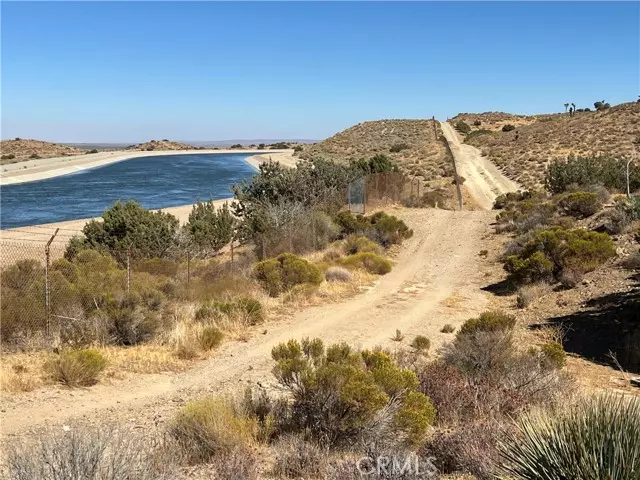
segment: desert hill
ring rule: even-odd
[[[394,120],[369,121],[358,124],[336,134],[325,140],[306,147],[299,157],[309,159],[321,157],[339,162],[347,162],[380,154],[387,155],[398,164],[403,172],[409,175],[421,177],[428,181],[453,176],[451,160],[447,149],[442,140],[436,139],[433,120]],[[438,138],[443,134],[437,121],[435,126]]]
[[[1,164],[15,163],[31,159],[66,156],[88,153],[84,150],[67,145],[37,140],[16,138],[12,140],[4,140],[0,142]]]
[[[127,147],[126,150],[154,151],[155,150],[191,150],[195,148],[193,146],[178,142],[167,140],[165,139],[160,141],[152,140],[151,141]]]
[[[524,116],[493,112],[478,114],[459,114],[450,121],[455,126],[460,119],[471,127],[471,133],[466,136],[466,142],[479,148],[512,179],[529,188],[541,185],[547,163],[556,158],[564,158],[571,154],[578,155],[609,155],[620,158],[629,158],[633,153],[633,142],[640,134],[640,103],[633,102],[618,105],[600,111],[578,112],[572,117],[568,113],[531,116]],[[514,125],[515,130],[503,132],[502,127],[507,124]]]

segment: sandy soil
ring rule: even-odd
[[[491,209],[497,195],[520,189],[518,185],[501,173],[499,169],[476,148],[470,145],[463,144],[454,128],[448,122],[441,122],[443,133],[449,144],[456,162],[458,174],[466,179],[465,186],[479,205],[486,209]]]
[[[405,347],[419,333],[431,338],[433,351],[452,336],[439,331],[448,322],[455,326],[486,308],[489,295],[479,289],[487,283],[482,272],[484,260],[477,255],[484,245],[483,237],[489,233],[490,212],[399,209],[393,213],[402,217],[414,230],[415,235],[402,247],[393,270],[365,292],[346,301],[309,308],[289,317],[258,327],[249,341],[224,343],[217,355],[186,372],[175,374],[141,375],[109,385],[104,383],[88,389],[68,389],[60,387],[50,387],[26,394],[5,396],[0,414],[3,435],[23,433],[44,425],[55,425],[75,420],[96,423],[107,421],[125,421],[136,428],[145,428],[164,423],[174,412],[176,408],[190,399],[209,393],[239,393],[248,385],[274,386],[270,353],[273,346],[288,339],[319,336],[327,343],[346,341],[355,346],[370,347],[380,345],[394,349],[400,345],[390,339],[398,328],[405,334]]]
[[[252,153],[256,150],[243,150],[235,149],[221,150],[177,150],[155,151],[114,151],[64,157],[60,157],[32,160],[2,166],[0,174],[0,185],[6,185],[41,180],[101,166],[125,160],[142,157],[149,157],[163,155],[198,154]],[[284,164],[295,165],[296,160],[292,155],[294,150],[275,150],[255,157],[272,157]],[[256,159],[248,163],[256,167]]]

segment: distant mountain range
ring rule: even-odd
[[[282,142],[308,144],[315,143],[319,140],[307,139],[232,139],[228,140],[193,141],[181,141],[179,142],[198,147],[228,147],[232,145],[240,144],[244,146],[264,144],[272,144]],[[72,146],[77,148],[89,150],[94,149],[102,150],[109,149],[123,149],[132,145],[131,143],[93,143],[89,142],[87,143],[63,143],[66,145]]]

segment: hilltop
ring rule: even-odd
[[[182,143],[165,139],[160,141],[154,140],[136,145],[133,145],[126,148],[126,150],[155,151],[153,150],[192,150],[196,147]]]
[[[569,155],[608,155],[620,158],[629,158],[633,152],[633,142],[640,134],[640,103],[633,102],[622,104],[599,111],[583,111],[571,116],[567,113],[530,116],[515,115],[498,112],[491,112],[478,114],[462,113],[451,119],[451,124],[455,126],[459,121],[463,121],[471,127],[471,132],[467,134],[465,142],[481,149],[482,153],[497,165],[511,178],[527,188],[542,186],[546,166],[552,159],[565,158]],[[515,126],[515,130],[503,133],[502,128],[508,124]]]
[[[67,145],[37,140],[16,138],[12,140],[4,140],[0,142],[0,148],[1,156],[0,164],[15,163],[31,159],[76,155],[88,153],[84,150]]]
[[[315,157],[321,157],[343,163],[364,158],[369,158],[377,154],[384,154],[393,159],[404,173],[412,176],[421,177],[428,181],[453,176],[452,165],[448,150],[440,138],[443,134],[437,121],[435,125],[438,138],[434,134],[434,122],[430,120],[393,120],[369,121],[358,124],[340,132],[327,139],[307,147],[299,156],[304,159],[311,159]]]

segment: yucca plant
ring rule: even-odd
[[[575,407],[561,412],[531,412],[522,416],[517,423],[517,428],[498,444],[502,458],[501,473],[510,479],[551,480],[576,479],[585,480],[640,480],[640,398],[609,394],[583,401]]]

